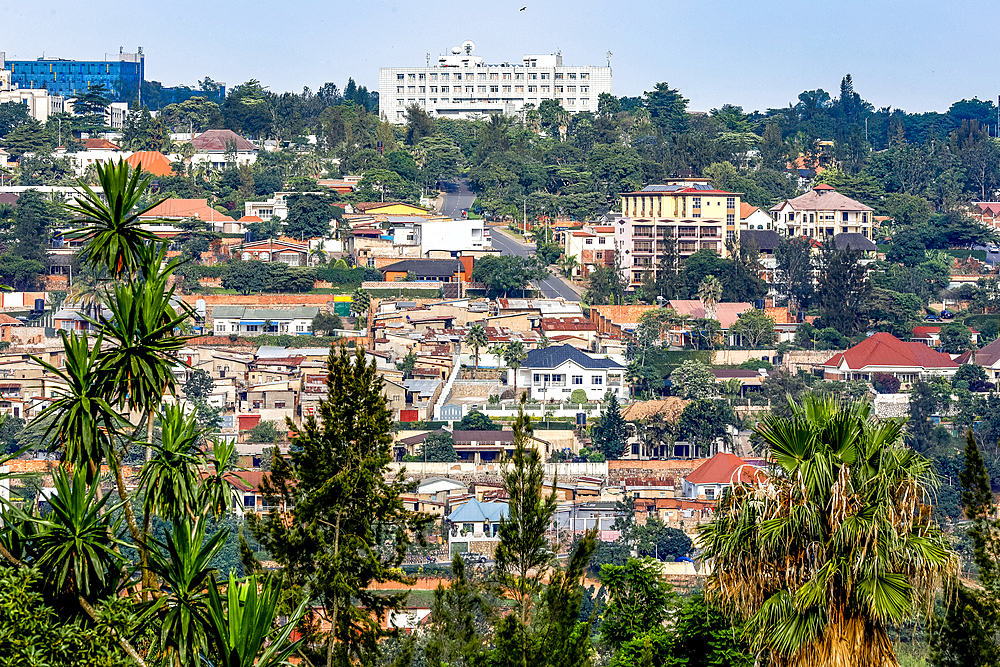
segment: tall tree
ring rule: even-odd
[[[868,321],[864,308],[871,288],[867,275],[868,271],[866,264],[862,261],[862,252],[848,247],[837,248],[833,240],[829,239],[823,245],[818,260],[818,284],[816,294],[823,326],[832,327],[844,335],[850,337],[856,335]]]
[[[702,527],[703,553],[715,563],[706,585],[708,599],[727,606],[747,618],[747,634],[753,645],[773,666],[833,665],[862,666],[897,664],[888,626],[909,619],[935,591],[941,580],[955,574],[954,555],[926,505],[931,469],[929,460],[901,446],[902,423],[874,420],[869,403],[848,403],[812,396],[793,409],[793,417],[766,416],[755,432],[766,443],[779,470],[768,481],[770,490],[762,495],[757,484],[736,484],[720,503],[716,520]]]
[[[485,328],[480,324],[475,324],[470,327],[465,339],[465,344],[473,348],[475,360],[475,367],[478,372],[479,366],[479,351],[487,346],[489,342]]]
[[[775,281],[779,290],[787,299],[789,308],[804,309],[809,307],[813,294],[813,270],[812,249],[809,240],[802,238],[795,238],[783,241],[774,250],[776,262],[775,273]]]
[[[612,460],[621,459],[628,443],[628,432],[626,423],[621,415],[620,406],[616,395],[612,394],[608,401],[605,411],[601,416],[599,421],[592,429],[592,438],[594,443],[607,459]]]
[[[699,285],[697,295],[702,304],[705,314],[705,319],[715,319],[718,304],[721,300],[722,296],[722,283],[712,274],[706,276]]]
[[[345,667],[356,660],[366,662],[378,654],[378,640],[387,634],[379,622],[389,610],[400,610],[406,593],[385,595],[370,589],[373,582],[409,582],[399,568],[414,530],[418,534],[427,521],[406,509],[400,497],[407,484],[401,475],[386,477],[387,465],[393,460],[390,435],[391,415],[374,362],[368,365],[360,351],[352,358],[345,347],[330,350],[327,375],[328,399],[320,402],[319,420],[310,416],[300,428],[290,424],[293,446],[289,458],[275,457],[270,478],[261,485],[273,505],[292,508],[287,514],[276,509],[265,517],[250,521],[251,532],[282,566],[290,583],[308,587],[314,601],[322,607],[331,629],[326,639],[325,665]]]

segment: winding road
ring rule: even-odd
[[[442,183],[442,200],[441,214],[457,219],[461,219],[461,211],[470,208],[476,197],[465,179]],[[580,301],[580,295],[575,291],[560,277],[556,274],[553,266],[553,274],[547,279],[540,281],[533,281],[536,289],[546,298],[563,298],[568,301]],[[490,232],[493,247],[505,254],[527,257],[533,254],[535,249],[534,244],[521,242],[493,227]]]

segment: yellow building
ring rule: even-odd
[[[640,286],[646,273],[655,274],[661,259],[667,249],[668,239],[675,239],[677,255],[682,259],[700,250],[710,250],[728,258],[727,242],[738,242],[739,226],[739,214],[742,194],[717,190],[705,179],[669,179],[666,184],[646,186],[642,191],[622,194],[622,218],[614,222],[615,232],[615,248],[624,278],[631,287]]]

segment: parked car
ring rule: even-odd
[[[463,552],[461,555],[462,559],[467,563],[484,563],[487,561],[487,557],[482,554],[474,552]]]

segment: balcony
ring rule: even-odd
[[[691,242],[685,243],[683,242],[678,244],[678,251],[681,253],[694,253],[697,249],[697,244]]]
[[[721,239],[721,231],[716,228],[706,228],[701,230],[700,238],[705,239]]]

